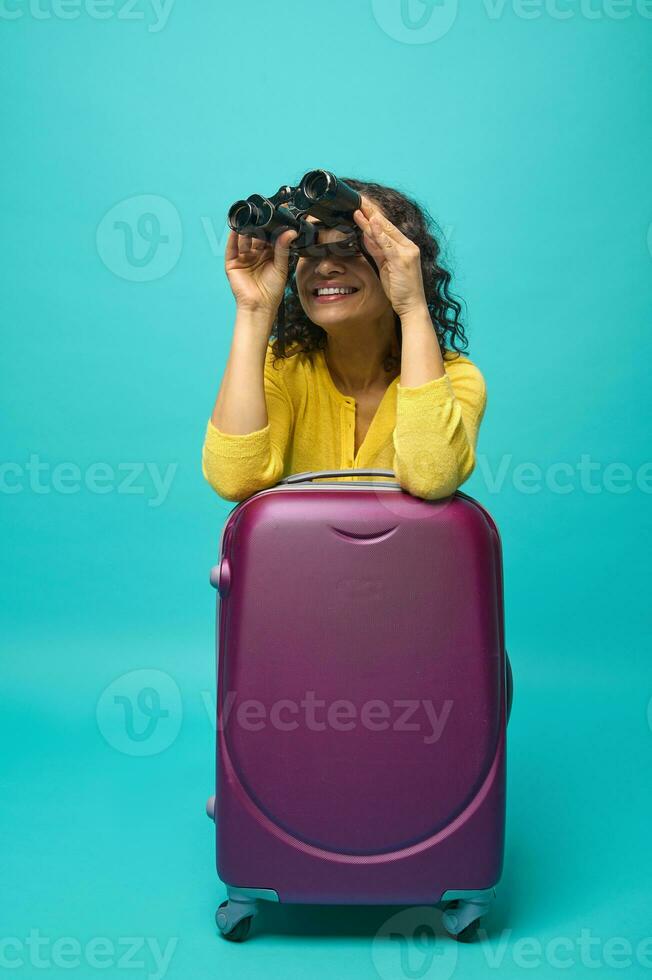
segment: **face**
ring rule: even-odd
[[[306,256],[297,259],[296,280],[297,291],[303,308],[310,320],[325,329],[361,320],[372,321],[392,313],[392,307],[376,273],[373,268],[362,254],[350,255],[333,254],[319,258]],[[320,226],[318,243],[335,242],[345,237],[344,231]],[[320,224],[313,216],[306,216],[306,220]],[[334,288],[343,292],[333,292]]]

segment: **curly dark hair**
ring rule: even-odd
[[[420,248],[424,290],[428,308],[444,359],[467,352],[468,342],[461,319],[462,305],[450,292],[451,274],[440,263],[442,251],[440,230],[427,210],[412,199],[396,189],[376,183],[346,177],[340,179],[378,204],[391,222]],[[278,338],[278,314],[271,332],[274,365],[280,359],[325,348],[327,344],[327,332],[310,320],[303,309],[297,290],[295,277],[297,258],[291,256],[284,302],[284,342],[282,348]],[[392,371],[401,361],[389,355],[384,361],[385,371]],[[402,342],[400,318],[395,312],[394,317],[399,350]]]

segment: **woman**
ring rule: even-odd
[[[319,225],[318,243],[332,245],[329,255],[293,257],[289,248],[297,233],[287,229],[273,245],[230,231],[224,265],[236,302],[236,320],[229,358],[204,441],[202,463],[203,475],[222,498],[237,502],[293,473],[329,469],[376,468],[393,470],[402,489],[427,500],[450,496],[473,472],[477,438],[486,403],[485,382],[479,370],[461,351],[467,342],[459,317],[462,306],[449,295],[450,274],[439,266],[440,247],[425,213],[417,204],[394,189],[344,177],[344,182],[361,193],[362,204],[353,216],[366,251],[376,264],[377,272],[359,248],[351,254],[333,244],[344,237],[342,231]],[[272,335],[290,275],[284,348]]]

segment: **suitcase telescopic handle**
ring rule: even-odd
[[[319,478],[327,478],[353,476],[378,476],[387,477],[397,482],[396,474],[391,470],[360,468],[361,469],[338,470],[308,471],[290,475],[281,480],[279,484],[290,484],[306,482]]]

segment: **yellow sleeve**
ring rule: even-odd
[[[231,501],[241,501],[262,489],[276,484],[283,477],[285,454],[293,423],[293,413],[292,404],[282,376],[284,365],[273,367],[271,346],[268,346],[264,366],[264,389],[269,423],[264,428],[245,434],[232,434],[221,432],[209,418],[202,451],[202,471],[205,478],[221,498]]]
[[[469,478],[475,466],[478,432],[486,407],[486,385],[480,370],[469,360],[446,361],[447,373],[442,377],[416,387],[397,386],[396,424],[393,437],[395,451],[393,468],[400,485],[413,495],[426,499],[438,499],[450,495]]]

